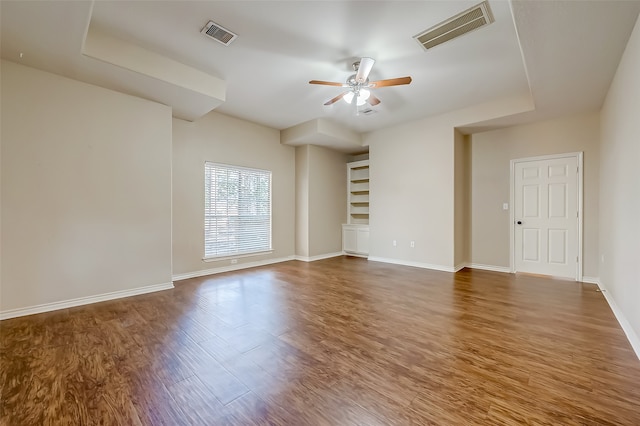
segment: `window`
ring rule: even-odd
[[[249,254],[271,250],[271,172],[228,165],[205,162],[205,258],[224,257]]]

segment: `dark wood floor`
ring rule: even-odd
[[[0,322],[0,425],[241,425],[264,424],[309,425],[463,425],[538,424],[561,425],[640,425],[640,364],[603,297],[593,285],[473,270],[452,274],[341,257],[312,263],[293,262],[178,282],[173,290]]]

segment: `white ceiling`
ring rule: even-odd
[[[640,1],[521,1],[489,0],[495,23],[425,52],[412,36],[480,2],[474,1],[172,1],[0,1],[2,55],[5,59],[174,106],[174,116],[195,119],[220,103],[216,111],[283,130],[318,118],[339,125],[352,132],[367,132],[406,121],[508,97],[532,93],[536,111],[477,124],[465,130],[472,131],[599,109],[640,10]],[[196,91],[81,54],[88,27],[203,72],[226,83],[226,96],[217,103]],[[371,115],[354,115],[354,107],[341,102],[326,108],[322,103],[343,91],[338,87],[308,85],[311,79],[343,82],[352,72],[351,63],[364,55],[376,59],[370,80],[412,76],[411,85],[376,89],[375,94],[382,102]],[[199,33],[209,19],[238,34],[238,38],[227,47]],[[343,147],[344,151],[357,151],[352,145]]]

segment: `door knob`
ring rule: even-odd
[[[517,221],[517,224],[520,225],[523,223],[521,221]]]

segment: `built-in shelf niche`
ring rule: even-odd
[[[362,160],[353,162],[347,164],[348,182],[348,224],[360,224],[369,225],[369,160]]]

